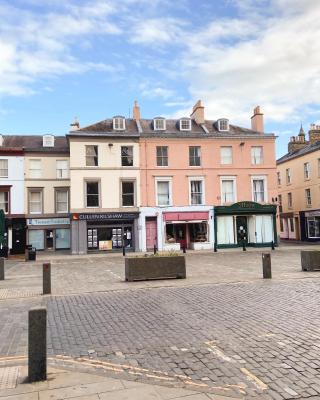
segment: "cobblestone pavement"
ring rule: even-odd
[[[83,362],[93,365],[99,361],[104,365],[120,366],[127,373],[134,373],[137,378],[157,375],[174,379],[178,384],[195,385],[203,391],[249,399],[320,399],[320,280],[316,278],[304,279],[256,281],[244,283],[215,284],[105,292],[60,296],[50,296],[0,301],[0,356],[26,354],[27,328],[27,310],[36,305],[46,305],[48,309],[48,343],[49,355],[65,355],[73,358],[81,357]]]

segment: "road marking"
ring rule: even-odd
[[[269,387],[266,384],[253,374],[248,370],[245,368],[240,368],[240,371],[244,374],[246,375],[247,379],[255,384],[259,389],[265,390]]]
[[[232,362],[234,362],[234,360],[233,360],[228,356],[220,349],[218,347],[215,343],[215,341],[210,341],[205,343],[208,347],[208,350],[213,353],[219,358],[225,361]]]

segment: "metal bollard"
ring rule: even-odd
[[[273,242],[272,240],[271,245],[271,250],[275,250],[274,240]]]
[[[0,258],[0,280],[5,280],[5,258]]]
[[[46,341],[47,319],[47,311],[45,307],[39,308],[33,308],[29,310],[28,331],[28,381],[33,382],[42,381],[47,379],[47,345]]]
[[[155,256],[156,252],[157,254],[157,247],[155,243],[153,251]]]
[[[124,245],[122,248],[123,257],[124,256],[126,255],[126,250]]]
[[[266,279],[270,279],[272,278],[271,265],[271,254],[269,253],[263,253],[262,256],[263,275],[263,278]]]
[[[215,241],[214,246],[214,252],[215,252],[219,251],[217,249],[217,245]]]
[[[245,251],[246,251],[245,241],[243,241],[242,244],[242,250]]]
[[[51,294],[51,263],[44,263],[43,266],[43,294]]]
[[[183,253],[186,253],[186,246],[183,246],[182,251],[183,249]]]

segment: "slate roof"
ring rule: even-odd
[[[97,123],[78,129],[79,130],[69,132],[70,137],[75,135],[78,136],[89,134],[98,134],[110,136],[122,136],[126,135],[135,136],[139,136],[139,131],[135,120],[131,119],[125,119],[125,130],[113,130],[113,119],[107,119]]]
[[[55,136],[54,147],[43,147],[43,135],[3,135],[3,144],[0,149],[4,150],[5,148],[16,149],[22,149],[27,152],[36,152],[57,153],[55,152],[64,153],[69,153],[69,147],[67,139],[65,136]]]
[[[277,164],[281,164],[292,159],[294,159],[298,157],[300,157],[309,153],[320,150],[320,141],[317,141],[317,142],[307,145],[306,146],[302,148],[291,152],[286,154],[277,160]]]

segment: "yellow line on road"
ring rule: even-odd
[[[249,380],[255,383],[258,388],[264,390],[265,390],[269,387],[266,384],[253,374],[250,371],[243,367],[244,368],[240,368],[241,372],[246,375]]]

